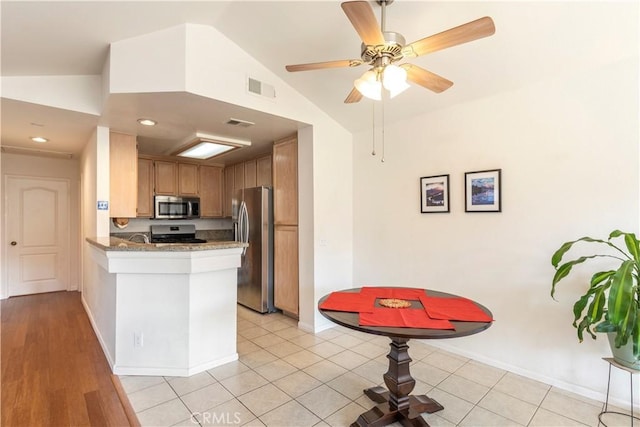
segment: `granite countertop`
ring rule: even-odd
[[[248,246],[248,244],[234,241],[208,241],[205,243],[185,244],[179,243],[145,243],[135,242],[114,236],[106,237],[86,238],[87,242],[96,247],[106,251],[146,251],[150,252],[171,251],[175,252],[184,251],[199,251],[234,248],[243,248]]]

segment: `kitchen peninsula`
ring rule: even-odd
[[[246,244],[232,241],[217,241],[198,244],[172,244],[136,243],[116,237],[87,238],[92,263],[85,275],[89,280],[83,291],[83,303],[114,374],[133,375],[189,376],[237,359],[236,341],[237,269],[240,265],[242,251]]]

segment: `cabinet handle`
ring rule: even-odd
[[[16,246],[17,244],[17,242],[15,241],[11,241],[11,246]]]

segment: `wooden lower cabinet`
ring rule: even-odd
[[[293,315],[298,316],[299,312],[299,283],[298,260],[298,226],[274,226],[274,305],[279,309]]]

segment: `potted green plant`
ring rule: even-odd
[[[589,288],[573,306],[574,320],[573,325],[577,330],[578,339],[582,342],[585,330],[593,339],[597,338],[594,332],[608,333],[614,359],[623,365],[640,370],[640,291],[639,287],[640,261],[640,243],[635,234],[614,230],[606,240],[585,237],[565,243],[553,254],[551,262],[556,271],[552,282],[551,295],[555,300],[556,284],[569,275],[575,265],[581,264],[590,259],[607,258],[615,261],[616,269],[595,272],[591,278]],[[563,262],[563,258],[574,245],[580,242],[592,243],[604,247],[608,247],[607,251],[591,255],[581,256],[572,260]],[[624,247],[619,243],[616,245],[611,241],[623,237]]]

